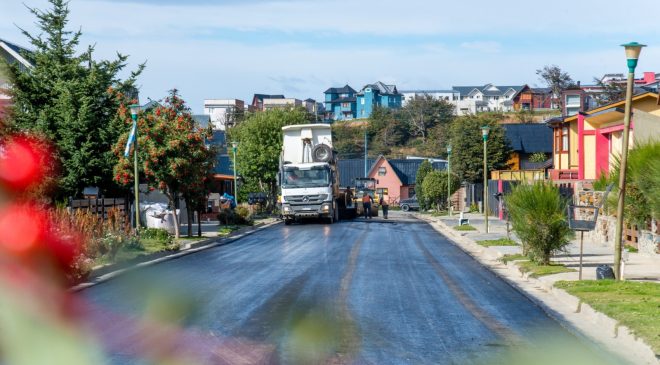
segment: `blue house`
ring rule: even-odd
[[[337,120],[348,120],[356,118],[356,91],[348,85],[343,86],[345,87],[337,88],[330,88],[325,91],[325,108],[324,119],[332,121]]]
[[[397,109],[402,107],[402,94],[399,93],[395,85],[387,85],[379,81],[373,84],[366,85],[357,95],[357,118],[369,118],[375,106],[391,109]]]
[[[403,95],[399,93],[395,85],[387,85],[381,82],[366,85],[359,93],[348,85],[340,88],[330,88],[325,91],[325,108],[324,119],[328,121],[347,120],[358,118],[368,118],[376,106],[395,109],[401,108],[402,104]]]

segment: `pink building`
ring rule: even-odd
[[[406,199],[415,195],[415,184],[417,172],[424,159],[388,159],[383,156],[379,156],[376,160],[370,159],[366,161],[368,167],[366,177],[377,179],[377,197],[384,196],[386,200],[393,204],[397,204],[402,199]],[[354,186],[354,179],[357,178],[365,177],[365,161],[362,159],[354,159],[350,160],[340,160],[339,164],[340,184],[342,187],[347,186]],[[442,170],[446,169],[446,162],[442,161],[432,162],[432,165],[435,169]]]

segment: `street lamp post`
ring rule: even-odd
[[[233,141],[235,142],[231,142],[232,146],[233,158],[233,165],[234,185],[234,195],[236,204],[238,204],[238,199],[237,180],[236,159],[237,150],[238,142]]]
[[[623,219],[626,189],[626,178],[627,162],[629,143],[630,125],[634,76],[635,70],[641,50],[645,45],[634,42],[621,45],[625,48],[628,70],[627,84],[622,147],[620,162],[619,185],[619,191],[617,211],[617,220],[615,240],[614,265],[616,279],[621,281],[622,232],[623,234]]]
[[[483,140],[483,203],[485,223],[485,232],[489,234],[488,215],[488,181],[487,158],[487,142],[489,134],[490,128],[489,126],[482,126],[481,128]]]
[[[135,225],[136,233],[140,234],[139,233],[140,222],[139,205],[139,185],[138,162],[138,130],[137,126],[138,114],[140,110],[140,105],[136,104],[132,104],[130,107],[131,116],[135,124],[134,135],[134,184],[135,206]]]
[[[447,145],[447,176],[448,176],[447,180],[447,184],[448,188],[447,187],[448,195],[447,199],[448,201],[448,213],[450,217],[452,216],[451,195],[451,173],[450,158],[452,150],[452,149],[451,144]]]

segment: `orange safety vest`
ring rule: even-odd
[[[370,203],[371,201],[371,197],[367,194],[365,194],[362,199],[362,202],[365,203]]]

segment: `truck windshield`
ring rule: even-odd
[[[330,172],[328,166],[316,166],[303,169],[296,167],[285,167],[283,176],[282,187],[287,188],[299,188],[322,187],[327,187],[330,183]]]

